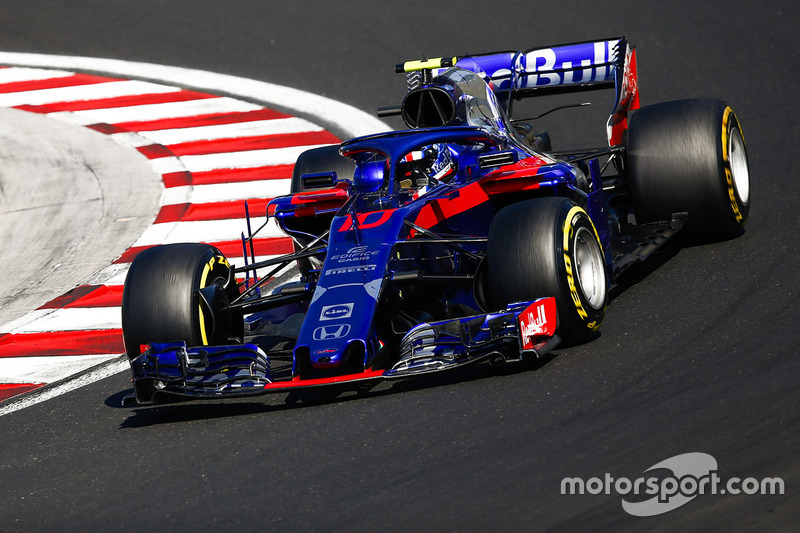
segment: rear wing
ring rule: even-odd
[[[455,66],[474,72],[483,78],[497,96],[499,101],[506,103],[506,112],[511,115],[512,100],[542,95],[610,88],[614,88],[616,93],[615,106],[607,123],[607,133],[610,145],[621,144],[623,131],[627,128],[627,111],[639,108],[639,101],[635,51],[629,46],[625,36],[611,39],[566,44],[545,48],[537,48],[522,52],[511,51],[410,61],[396,65],[396,72],[406,72],[410,89],[430,83],[431,79],[448,68]]]

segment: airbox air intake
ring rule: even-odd
[[[402,104],[402,117],[407,126],[411,128],[423,128],[444,126],[450,123],[455,115],[455,105],[450,93],[439,87],[423,87],[411,91],[405,97]]]

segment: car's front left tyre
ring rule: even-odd
[[[604,317],[608,297],[606,267],[603,250],[598,234],[588,214],[579,206],[566,198],[550,197],[529,200],[513,204],[500,210],[492,221],[489,233],[487,251],[484,296],[491,311],[501,310],[510,303],[551,296],[556,298],[558,314],[558,333],[569,345],[585,342],[596,336]]]
[[[189,346],[218,344],[241,339],[243,332],[242,317],[228,308],[229,302],[239,294],[232,267],[222,253],[213,246],[197,243],[183,243],[152,247],[143,251],[133,261],[126,278],[122,301],[122,327],[126,352],[131,360],[139,355],[141,345],[157,342],[185,341]]]

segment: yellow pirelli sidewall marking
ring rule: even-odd
[[[562,230],[563,236],[563,256],[571,298],[581,319],[588,319],[588,314],[583,306],[576,284],[570,257],[569,258],[570,245],[574,232],[574,228],[573,221],[579,214],[583,213],[589,222],[596,237],[598,242],[600,242],[599,236],[591,220],[582,208],[576,205],[571,208],[566,217],[564,223]],[[593,322],[587,325],[589,328],[594,330],[599,327],[599,323]]]
[[[726,180],[726,185],[731,207],[737,222],[741,224],[744,219],[739,207],[734,188],[729,157],[729,122],[730,116],[733,115],[733,119],[738,127],[738,121],[733,113],[732,108],[726,107],[724,111],[722,125],[722,150]],[[744,138],[739,128],[740,135],[742,135],[742,142],[744,142]]]
[[[569,292],[578,314],[583,320],[590,316],[583,307],[583,302],[581,302],[581,297],[575,284],[575,276],[572,270],[572,261],[569,257],[570,244],[574,230],[574,226],[571,222],[581,213],[585,213],[585,211],[576,205],[572,207],[564,220],[564,226],[561,231],[564,235],[563,251],[564,249],[564,266],[567,272],[567,283],[569,286]],[[591,228],[594,229],[594,224]]]
[[[213,256],[204,266],[198,289],[205,288],[209,273],[212,271],[217,257]],[[205,319],[202,304],[198,302],[200,328],[201,338],[203,345],[208,345],[208,340],[205,325]]]

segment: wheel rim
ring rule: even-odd
[[[592,308],[597,309],[601,308],[605,302],[606,292],[606,285],[604,261],[594,235],[588,228],[582,227],[576,231],[574,245],[577,277],[581,292],[584,298]]]
[[[746,152],[742,136],[738,128],[734,128],[731,132],[729,139],[729,147],[730,168],[732,176],[732,181],[737,194],[743,204],[749,203],[749,171]]]

